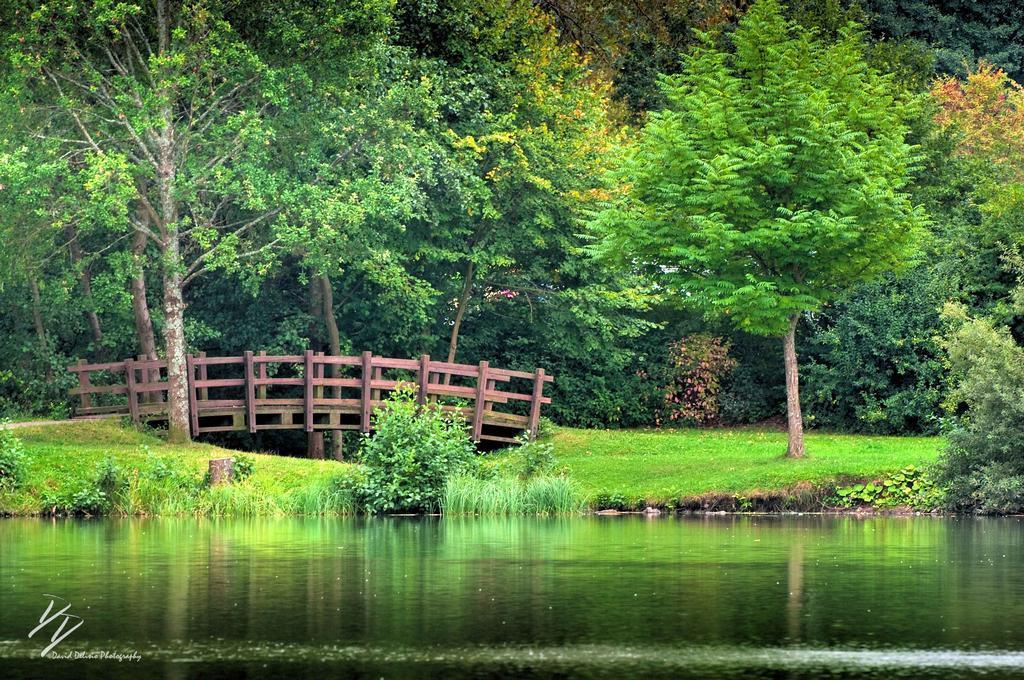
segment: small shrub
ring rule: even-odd
[[[125,487],[126,481],[122,471],[113,457],[107,455],[97,466],[96,486],[110,498]]]
[[[599,493],[593,499],[593,507],[597,510],[632,510],[638,505],[637,501],[628,498],[620,493]]]
[[[949,394],[947,406],[955,413],[947,438],[947,444],[937,467],[940,481],[948,490],[947,501],[951,509],[963,512],[992,513],[1018,512],[1024,509],[1024,351],[1008,328],[998,326],[988,319],[971,319],[962,307],[947,305],[944,316],[953,328],[945,343],[948,353],[954,390]]]
[[[683,337],[669,346],[668,382],[666,386],[664,404],[658,419],[659,425],[666,422],[697,425],[714,423],[719,417],[719,395],[724,377],[738,364],[729,354],[730,345],[727,340],[707,334],[699,333]]]
[[[555,460],[553,443],[537,441],[528,441],[523,437],[519,446],[511,447],[491,456],[484,476],[509,477],[516,477],[522,480],[526,480],[538,475],[554,474],[555,470]]]
[[[6,486],[12,488],[16,487],[24,481],[27,459],[21,440],[15,436],[12,430],[6,426],[7,422],[0,422],[0,487]]]
[[[880,508],[907,507],[925,510],[934,510],[942,505],[945,495],[924,470],[911,465],[878,481],[841,487],[837,489],[835,503],[841,507],[854,507],[860,505],[867,505]]]
[[[101,514],[109,508],[109,497],[96,483],[85,482],[75,487],[56,491],[48,491],[43,494],[43,513],[78,515],[96,515]]]
[[[439,509],[446,480],[450,477],[476,468],[475,449],[465,431],[465,424],[462,418],[433,407],[420,409],[416,404],[414,386],[400,386],[382,407],[375,412],[375,435],[365,437],[360,456],[366,470],[366,477],[357,490],[357,499],[362,509],[369,513],[400,512],[432,512]]]
[[[240,455],[233,458],[233,481],[238,482],[242,482],[253,474],[255,467],[255,460],[248,456]]]
[[[153,482],[163,483],[168,486],[178,489],[197,490],[204,486],[203,478],[181,470],[178,462],[170,458],[156,458],[149,469],[142,474],[143,479]]]

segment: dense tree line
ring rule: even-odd
[[[152,0],[140,3],[75,0],[56,5],[3,0],[0,80],[0,410],[13,413],[67,412],[65,365],[75,360],[164,355],[176,366],[185,352],[234,353],[248,349],[419,354],[527,368],[540,364],[558,376],[551,413],[561,423],[598,427],[780,420],[786,415],[786,379],[776,324],[748,314],[747,323],[678,306],[675,293],[642,268],[595,256],[594,218],[615,199],[620,161],[641,149],[644,128],[691,110],[693,123],[674,131],[680,143],[703,125],[692,84],[720,80],[713,54],[729,54],[752,3],[735,0],[641,0],[630,2],[428,0],[322,3]],[[1022,328],[1014,296],[1020,272],[1017,86],[1021,70],[1013,3],[848,2],[799,0],[780,4],[780,19],[867,78],[879,120],[863,123],[870,139],[898,114],[899,135],[884,140],[890,162],[906,149],[906,206],[915,206],[916,249],[873,255],[869,282],[839,268],[844,283],[805,284],[788,313],[801,363],[803,421],[812,426],[875,433],[939,432],[952,391],[941,306],[951,300],[1019,336]],[[807,71],[806,87],[822,91],[830,74]],[[172,394],[181,419],[182,373],[174,370]],[[724,120],[715,142],[728,146],[735,121]],[[712,377],[699,372],[707,357],[722,370]]]

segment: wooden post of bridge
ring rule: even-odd
[[[421,408],[425,406],[427,402],[428,391],[429,387],[429,372],[430,357],[427,353],[420,356],[420,362],[418,378],[418,393],[417,397],[418,403]]]
[[[200,362],[199,367],[199,377],[200,381],[206,381],[208,378],[208,372],[206,362]],[[200,389],[199,399],[205,401],[209,399],[208,388],[204,387]],[[199,352],[199,359],[206,359],[206,351]]]
[[[362,369],[361,384],[361,423],[360,428],[362,432],[369,432],[371,423],[371,411],[372,407],[371,400],[372,353],[369,351],[364,351],[361,356],[361,365]]]
[[[76,373],[78,374],[79,388],[83,390],[91,388],[89,372],[85,370],[80,370]],[[91,396],[85,392],[80,393],[81,407],[83,409],[87,409],[91,407]],[[77,362],[78,367],[85,366],[87,362],[83,359],[79,359]]]
[[[472,440],[479,443],[482,431],[483,418],[486,401],[486,392],[488,380],[489,365],[489,361],[480,361],[478,369],[476,396],[474,408],[473,429]]]
[[[267,397],[267,384],[260,384],[257,388],[257,400],[265,400]],[[261,381],[267,378],[267,363],[262,361],[258,365],[258,374]],[[267,353],[262,349],[259,353],[259,357],[265,357]]]
[[[543,368],[537,368],[534,375],[534,381],[528,425],[528,436],[531,441],[536,439],[538,431],[541,407],[542,403],[543,386],[545,379],[545,372]]]
[[[138,386],[145,388],[149,382],[148,375],[148,371],[146,367],[143,367],[139,374]],[[150,393],[144,389],[140,394],[140,399],[142,403],[149,403],[151,400],[150,395],[156,393]],[[143,363],[146,359],[145,355],[139,354],[136,360]]]
[[[314,361],[314,379],[321,379],[325,377],[325,364],[321,361]],[[325,398],[325,388],[323,385],[319,385],[314,388],[314,399],[321,399]],[[325,352],[316,352],[315,357],[320,358],[325,357]]]
[[[198,411],[195,382],[195,357],[191,354],[186,356],[187,370],[188,398],[191,428],[191,435],[194,437],[199,434]]]
[[[248,425],[249,433],[256,433],[255,389],[254,382],[254,371],[253,352],[248,350],[244,352],[244,370],[245,398],[246,418]]]
[[[132,422],[136,424],[140,422],[139,406],[136,389],[135,362],[131,359],[126,359],[124,363],[125,381],[127,393],[129,412]]]
[[[308,349],[304,351],[304,428],[307,433],[313,432],[313,412],[314,390],[314,371],[315,373],[314,352]]]

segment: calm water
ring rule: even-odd
[[[274,520],[118,520],[96,521],[0,520],[0,677],[148,677],[456,677],[891,678],[1024,677],[1024,524],[1018,519],[804,517],[488,519]],[[63,616],[28,640],[49,602],[48,593],[65,599],[84,622],[51,653],[138,652],[142,661],[39,659]]]

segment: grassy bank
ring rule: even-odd
[[[556,469],[568,472],[568,479],[550,476],[519,484],[513,479],[459,478],[450,483],[443,503],[451,514],[503,514],[541,511],[570,512],[586,508],[636,508],[648,505],[700,509],[814,509],[841,482],[876,479],[910,465],[924,466],[936,460],[942,439],[808,434],[806,460],[784,460],[785,433],[754,430],[600,431],[557,428],[552,440]],[[50,511],[67,512],[96,500],[89,493],[101,487],[103,468],[114,465],[117,488],[107,494],[105,512],[128,514],[196,514],[209,515],[334,514],[352,511],[346,486],[338,482],[351,476],[356,466],[334,462],[236,452],[204,444],[170,445],[158,438],[108,421],[16,429],[27,455],[23,482],[15,489],[0,489],[0,513],[33,514]],[[253,462],[251,476],[238,484],[211,487],[202,480],[210,459],[243,455]]]
[[[785,460],[786,433],[751,429],[722,430],[602,431],[559,428],[553,440],[558,464],[568,466],[572,476],[596,506],[629,507],[645,504],[698,507],[705,501],[720,504],[724,498],[743,497],[782,502],[794,493],[812,496],[845,480],[874,480],[909,465],[924,466],[936,460],[943,440],[936,437],[885,437],[808,433],[806,460]]]
[[[14,431],[27,453],[23,482],[15,489],[0,489],[0,512],[11,514],[34,514],[51,511],[55,505],[58,512],[72,511],[75,505],[94,504],[100,470],[108,461],[116,466],[115,492],[107,494],[105,512],[128,514],[232,514],[236,515],[317,514],[344,512],[349,509],[346,495],[338,488],[336,480],[349,474],[353,466],[331,461],[317,461],[271,455],[243,454],[253,462],[252,474],[240,484],[211,487],[203,481],[211,458],[237,457],[240,453],[205,444],[171,445],[152,435],[125,428],[109,420],[54,426],[18,428]]]

